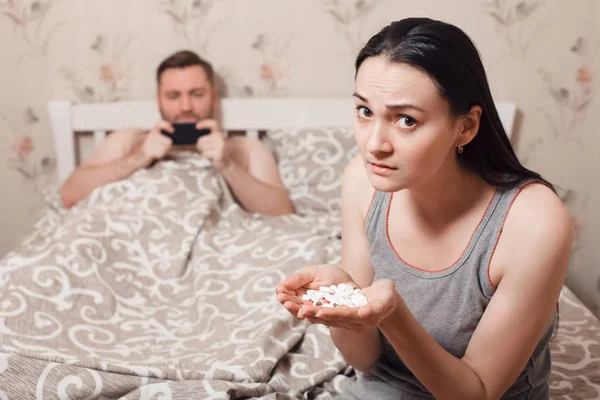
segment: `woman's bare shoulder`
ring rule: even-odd
[[[547,229],[562,231],[572,229],[572,223],[571,217],[557,194],[544,184],[538,183],[531,183],[522,187],[517,194],[509,211],[505,225],[505,229],[513,227],[524,236],[540,235],[545,236],[552,235],[552,232],[547,232]]]
[[[573,236],[573,225],[571,216],[557,195],[548,187],[540,183],[531,183],[520,189],[511,206],[504,224],[499,249],[503,255],[504,263],[509,269],[511,265],[522,267],[527,264],[524,260],[533,259],[546,259],[550,260],[558,258],[563,252],[570,252]],[[547,268],[559,268],[552,262],[546,262]]]

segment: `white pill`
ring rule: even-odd
[[[331,303],[337,302],[336,301],[338,296],[330,294],[326,294],[324,297],[325,299]]]
[[[311,301],[313,305],[327,308],[348,307],[359,307],[367,304],[367,300],[359,288],[355,288],[348,284],[342,283],[338,285],[322,286],[317,290],[308,290],[306,294],[302,296],[302,300]]]
[[[355,294],[351,296],[350,299],[353,305],[356,306],[360,307],[366,305],[368,302],[367,298],[364,295],[360,294]]]
[[[326,293],[332,294],[336,291],[330,287],[326,286],[321,286],[319,289],[319,291]]]
[[[339,305],[346,306],[352,306],[351,300],[346,297],[341,297],[335,302]]]
[[[323,298],[322,293],[317,291],[315,291],[309,292],[311,291],[307,292],[307,293],[313,301],[317,301]]]

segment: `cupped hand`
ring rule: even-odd
[[[337,285],[341,283],[346,283],[355,287],[359,287],[353,281],[351,276],[339,266],[330,264],[317,265],[309,266],[301,270],[279,284],[276,289],[277,300],[292,314],[301,318],[298,314],[301,308],[309,307],[309,303],[302,300],[302,296],[309,290],[317,290],[323,286]]]
[[[332,327],[343,328],[355,332],[359,332],[378,327],[380,323],[391,315],[397,307],[401,299],[394,286],[392,281],[385,279],[375,281],[371,286],[362,290],[367,299],[367,304],[361,307],[318,307],[306,302],[302,301],[301,296],[308,289],[317,289],[321,286],[327,286],[331,284],[337,284],[343,282],[327,282],[327,280],[317,281],[317,279],[310,280],[310,271],[301,271],[300,276],[294,276],[278,285],[278,300],[284,305],[287,310],[298,318]],[[281,289],[280,285],[293,279],[296,283],[291,285],[287,284]],[[307,281],[310,283],[302,285],[295,290],[291,287]],[[333,271],[324,271],[333,275]],[[342,275],[337,278],[344,279]],[[354,284],[346,281],[345,283]]]

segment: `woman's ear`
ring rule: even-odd
[[[457,138],[457,146],[461,147],[467,145],[477,134],[479,130],[480,123],[480,119],[482,114],[482,108],[478,105],[473,105],[465,116],[461,117],[460,122],[461,123],[460,128],[459,134]]]

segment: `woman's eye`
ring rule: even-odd
[[[416,123],[416,119],[415,121],[412,117],[406,116],[401,116],[399,119],[401,127],[410,128],[414,126]]]
[[[368,118],[372,117],[372,112],[367,108],[363,106],[359,106],[358,108],[357,106],[358,113],[361,118]]]

